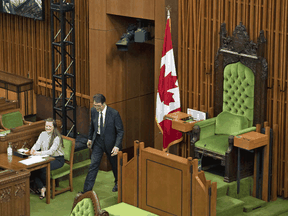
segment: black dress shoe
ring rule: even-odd
[[[118,184],[116,183],[113,188],[112,191],[113,192],[117,192],[118,190]]]

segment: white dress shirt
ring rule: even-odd
[[[105,107],[102,112],[102,113],[103,118],[102,116],[103,119],[103,128],[105,123],[105,119],[107,107],[105,104]],[[99,112],[98,121],[98,129],[97,134],[101,135],[100,134],[100,116],[101,118],[100,114],[101,112]]]
[[[60,140],[59,136],[55,137],[55,138],[51,147],[48,150],[49,146],[49,142],[51,137],[50,133],[49,135],[46,131],[44,131],[39,135],[38,139],[31,149],[37,150],[41,149],[41,155],[60,156],[64,155],[64,151],[63,150],[62,145],[60,145]]]

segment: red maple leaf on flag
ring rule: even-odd
[[[165,65],[163,65],[160,71],[159,81],[158,90],[161,102],[165,102],[163,103],[168,106],[170,102],[175,102],[172,96],[173,96],[173,93],[167,91],[173,88],[176,88],[175,82],[177,81],[177,76],[171,76],[172,72],[171,72],[165,77],[164,78],[165,72]]]

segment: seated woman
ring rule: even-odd
[[[64,165],[64,154],[63,147],[64,149],[63,141],[62,137],[60,133],[57,129],[57,126],[56,121],[51,118],[48,118],[45,123],[45,131],[42,132],[39,136],[37,141],[33,146],[31,149],[30,153],[33,155],[47,155],[51,156],[55,158],[55,160],[50,162],[50,170],[54,170],[60,168]],[[42,199],[45,197],[46,187],[45,188],[46,182],[46,168],[42,168],[42,169],[34,171],[31,175],[31,178],[33,178],[38,190],[42,190],[39,198]]]

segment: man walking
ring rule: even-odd
[[[115,184],[112,190],[114,192],[118,191],[117,178],[117,155],[120,150],[122,150],[122,141],[124,133],[122,121],[118,111],[112,108],[107,106],[105,102],[106,98],[101,94],[97,94],[93,96],[94,105],[91,109],[91,120],[88,138],[87,146],[92,149],[91,162],[88,173],[85,180],[83,193],[87,192],[92,190],[94,185],[95,181],[99,168],[103,153],[105,152],[110,162],[115,179]]]

